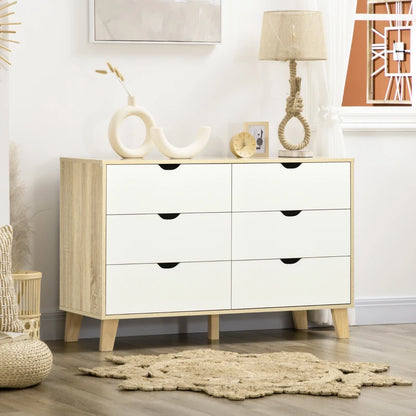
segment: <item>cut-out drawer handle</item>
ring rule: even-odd
[[[176,218],[181,214],[177,213],[166,213],[162,214],[158,214],[162,219],[167,220],[171,220]]]
[[[176,267],[179,263],[180,262],[169,262],[165,263],[157,263],[160,268],[165,269],[171,269]]]
[[[300,258],[285,258],[283,259],[279,259],[285,264],[294,264],[300,261]]]
[[[281,211],[282,214],[287,217],[293,217],[299,215],[301,212],[301,210],[289,210],[285,211]]]
[[[285,167],[287,169],[294,169],[300,166],[302,164],[300,163],[293,162],[290,162],[286,163],[282,163],[283,167]]]
[[[159,164],[160,167],[164,170],[173,170],[177,169],[180,165],[181,164]]]

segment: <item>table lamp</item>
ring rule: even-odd
[[[286,114],[279,126],[278,133],[279,139],[285,150],[279,150],[279,156],[286,157],[312,157],[312,152],[302,150],[309,144],[311,133],[310,125],[302,114],[303,108],[303,101],[300,96],[301,78],[296,76],[297,61],[318,60],[327,60],[321,12],[311,11],[293,10],[295,11],[269,11],[264,13],[260,46],[259,60],[290,61],[290,95],[287,100]],[[298,119],[302,125],[305,133],[303,141],[295,144],[289,143],[285,137],[285,129],[288,122],[293,117]]]

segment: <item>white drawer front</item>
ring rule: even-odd
[[[319,211],[301,211],[297,216],[285,216],[281,211],[271,212],[264,212],[232,213],[232,220],[233,235],[232,240],[232,260],[258,259],[335,256],[350,256],[350,210],[321,210]]]
[[[310,209],[350,209],[350,163],[333,163],[303,163],[295,168],[285,168],[282,163],[258,164],[236,164],[232,166],[233,178],[233,192],[232,203],[233,211],[242,211]]]
[[[181,263],[170,269],[162,269],[156,264],[134,265],[121,265],[107,266],[106,291],[106,315],[167,312],[231,309],[231,262],[208,262],[206,263]]]
[[[158,165],[107,165],[107,214],[113,214],[207,212],[229,212],[231,208],[231,166],[227,164],[207,164],[189,165],[183,164],[172,170],[166,170]]]
[[[173,219],[164,219],[155,214],[141,215],[113,215],[107,216],[107,264],[148,263],[194,261],[230,260],[231,254],[231,213],[216,213],[214,214],[181,214]]]
[[[257,308],[345,304],[351,304],[350,281],[350,257],[336,257],[334,258],[320,258],[300,259],[296,264],[285,264],[279,260],[238,261],[233,263],[232,270],[233,275],[232,282],[232,309]]]

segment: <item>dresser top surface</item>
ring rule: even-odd
[[[342,162],[353,163],[354,159],[350,158],[209,158],[179,159],[136,159],[132,158],[120,159],[98,159],[76,158],[69,158],[64,157],[60,158],[61,162],[72,162],[87,163],[105,165],[127,165],[136,164],[140,165],[153,164],[233,164],[284,163],[331,163]]]

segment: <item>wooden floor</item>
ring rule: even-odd
[[[379,388],[373,387],[364,388],[359,399],[347,399],[294,395],[280,395],[237,402],[212,398],[202,393],[184,392],[127,392],[117,390],[118,381],[113,379],[99,379],[78,374],[77,368],[104,365],[104,357],[110,353],[98,353],[98,340],[82,340],[78,343],[65,344],[58,340],[48,343],[54,354],[54,365],[51,375],[40,385],[23,390],[0,390],[0,415],[40,415],[44,416],[111,415],[117,416],[138,415],[177,416],[236,415],[241,416],[252,415],[316,416],[320,415],[341,416],[351,415],[358,416],[416,416],[416,386]],[[209,345],[204,334],[174,335],[120,338],[116,340],[114,353],[122,355],[144,353],[164,353],[206,347],[244,353],[256,353],[276,351],[299,351],[312,353],[323,359],[361,361],[386,362],[391,365],[390,373],[410,379],[416,384],[416,324],[351,327],[350,340],[337,340],[332,329],[317,329],[306,332],[290,330],[233,332],[222,333],[220,343]]]

